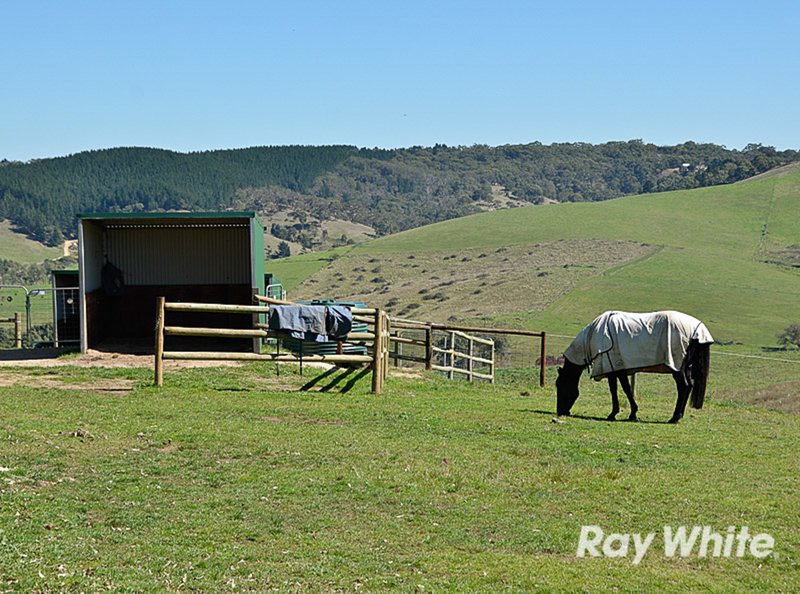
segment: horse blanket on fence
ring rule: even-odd
[[[297,339],[317,342],[338,341],[344,341],[352,328],[352,313],[349,308],[341,306],[283,305],[270,306],[268,325],[270,329],[284,332]]]
[[[599,380],[616,371],[641,369],[664,366],[675,373],[680,370],[692,339],[703,345],[715,342],[705,325],[694,317],[675,311],[664,311],[649,313],[631,313],[616,311],[608,311],[599,316],[579,333],[564,353],[565,357],[575,364],[591,365],[591,378]]]

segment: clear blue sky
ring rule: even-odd
[[[0,64],[0,159],[26,160],[117,146],[148,146],[184,151],[286,144],[351,144],[363,147],[406,147],[411,146],[575,142],[640,139],[662,145],[692,140],[742,148],[751,141],[783,148],[800,148],[800,44],[800,2],[773,0],[760,2],[733,0],[530,1],[368,0],[309,1],[27,0],[3,3],[0,13],[3,35]]]

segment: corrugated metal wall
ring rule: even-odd
[[[121,270],[126,285],[136,285],[251,284],[250,231],[248,224],[209,223],[205,224],[164,224],[160,225],[136,224],[107,225],[105,232],[105,252],[109,262]]]

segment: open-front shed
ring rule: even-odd
[[[172,301],[236,304],[251,304],[253,293],[264,294],[264,236],[261,224],[253,212],[215,212],[211,213],[124,213],[78,214],[81,324],[81,352],[107,344],[152,344],[155,326],[156,298],[161,295]],[[236,326],[251,322],[232,315],[229,320],[220,314],[209,314],[209,319],[198,324]]]

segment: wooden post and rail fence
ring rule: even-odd
[[[0,318],[0,323],[14,323],[14,349],[22,349],[22,324],[21,317],[19,312],[15,312],[14,317],[4,318]]]
[[[366,346],[368,354],[343,354],[340,348],[336,354],[310,354],[242,352],[180,351],[165,351],[166,336],[233,338],[252,338],[257,345],[263,339],[276,337],[275,333],[259,322],[261,316],[269,314],[269,305],[296,305],[291,302],[255,295],[256,305],[243,305],[173,302],[166,302],[164,297],[157,298],[154,379],[156,386],[163,385],[164,360],[205,360],[258,361],[280,363],[320,362],[338,366],[353,365],[369,365],[372,372],[372,393],[379,394],[383,390],[390,359],[423,364],[426,369],[446,373],[451,380],[456,374],[464,376],[470,381],[483,380],[494,382],[496,365],[494,341],[473,334],[503,334],[540,338],[540,361],[539,384],[545,386],[546,336],[545,332],[435,324],[391,317],[379,308],[352,308],[353,320],[367,324],[368,332],[350,332],[346,339],[346,343]],[[246,329],[170,326],[165,319],[167,312],[230,313],[252,316],[252,328]],[[424,339],[402,336],[403,330],[424,333]],[[424,355],[404,353],[402,348],[407,345]],[[459,341],[465,348],[456,348]]]
[[[496,367],[494,341],[476,336],[474,334],[495,334],[539,338],[539,385],[544,388],[546,381],[546,333],[522,330],[438,324],[399,318],[391,318],[392,334],[391,340],[395,347],[388,356],[396,362],[403,361],[424,364],[427,370],[434,370],[446,373],[451,379],[456,374],[465,375],[469,380],[480,379],[494,382],[494,374]],[[402,335],[402,330],[424,332],[424,338],[410,338]],[[487,348],[491,355],[482,357],[475,354],[476,345]],[[403,352],[403,345],[410,345],[424,355],[413,355]],[[462,350],[455,347],[458,338],[468,346]],[[437,334],[442,341],[442,334],[445,346],[437,346]],[[481,372],[475,370],[476,365],[489,369]],[[438,354],[442,360],[441,364],[435,363]]]
[[[379,394],[383,388],[388,367],[388,317],[383,310],[372,308],[352,308],[353,317],[372,326],[372,332],[348,333],[347,342],[368,346],[368,354],[313,354],[301,356],[289,353],[229,352],[201,351],[165,351],[165,336],[266,339],[276,336],[257,321],[261,315],[269,314],[269,307],[261,305],[241,305],[176,302],[166,302],[164,297],[157,297],[154,377],[155,386],[163,386],[164,360],[203,360],[256,361],[282,363],[320,362],[336,365],[369,364],[372,371],[372,392]],[[202,327],[168,326],[165,319],[168,312],[221,313],[251,315],[254,321],[252,329],[235,329]],[[292,305],[288,302],[258,296],[257,300],[262,303],[278,305]]]

